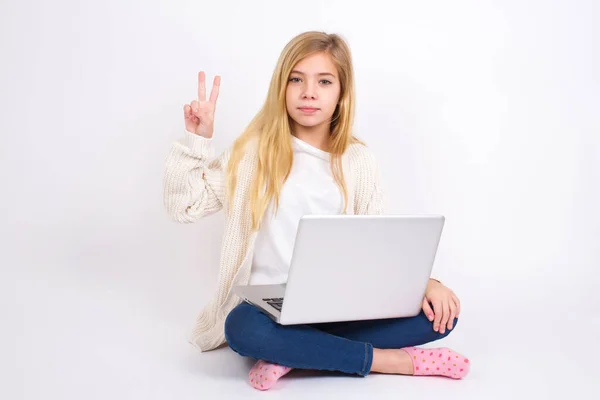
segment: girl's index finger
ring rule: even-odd
[[[220,76],[216,76],[214,80],[213,87],[211,91],[210,99],[209,101],[215,105],[218,98],[219,90],[220,86],[221,78]]]
[[[206,93],[205,78],[205,74],[202,70],[198,75],[198,101],[202,102],[206,101]]]

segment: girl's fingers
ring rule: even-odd
[[[434,317],[434,313],[427,299],[428,298],[424,298],[422,308],[424,313],[428,319],[429,321],[433,321]]]
[[[202,70],[198,75],[198,101],[202,102],[206,101],[206,93],[205,78],[205,74]]]
[[[445,333],[446,327],[450,316],[449,305],[448,299],[444,299],[442,302],[443,317],[442,317],[440,325],[440,333],[443,334]]]
[[[191,111],[194,116],[198,116],[199,109],[199,105],[198,101],[195,100],[190,103]]]
[[[435,300],[434,302],[433,300],[434,319],[434,323],[433,325],[434,331],[438,332],[440,328],[440,322],[443,316],[443,311],[441,301],[437,300]]]
[[[220,76],[216,76],[213,83],[213,87],[211,91],[210,99],[209,101],[215,105],[218,98],[219,91],[221,78]]]
[[[453,294],[452,299],[456,306],[456,318],[459,318],[461,310],[461,307],[459,299],[454,295]]]
[[[450,331],[453,327],[453,324],[456,317],[456,305],[452,299],[450,299],[449,304],[449,309],[450,315],[449,313],[449,318],[447,326]]]

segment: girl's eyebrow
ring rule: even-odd
[[[335,78],[335,75],[331,73],[327,72],[322,72],[317,74],[319,76],[330,76]],[[292,73],[300,74],[301,75],[306,75],[302,72],[297,70],[293,70]]]

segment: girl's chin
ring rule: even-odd
[[[314,119],[308,118],[299,118],[297,119],[293,119],[294,123],[304,128],[311,128],[319,126],[326,122],[327,121],[315,121]]]

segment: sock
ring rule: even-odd
[[[413,363],[413,375],[436,375],[443,376],[455,379],[460,379],[464,377],[468,374],[470,367],[470,361],[463,356],[447,348],[429,348],[431,349],[412,347],[408,347],[402,349],[409,354]]]
[[[279,378],[285,375],[293,369],[291,368],[266,362],[267,361],[259,360],[250,371],[249,376],[250,384],[255,388],[259,390],[267,390],[273,386]]]

